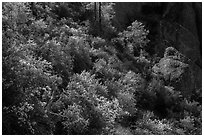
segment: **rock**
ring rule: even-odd
[[[115,26],[120,30],[124,30],[127,26],[131,25],[132,22],[136,20],[145,24],[146,28],[150,30],[148,38],[150,39],[150,46],[149,52],[156,53],[160,55],[164,52],[165,48],[173,44],[176,49],[190,59],[201,68],[202,64],[202,2],[187,2],[189,3],[183,2],[178,3],[172,2],[167,3],[157,2],[152,2],[154,3],[148,2],[149,3],[141,2],[117,2],[114,7],[116,13],[114,18]]]
[[[129,26],[136,20],[143,23],[150,32],[148,36],[150,40],[148,52],[152,55],[156,53],[158,57],[159,55],[161,58],[164,52],[167,47],[172,46],[180,52],[179,56],[173,56],[167,55],[168,57],[165,56],[158,64],[154,66],[154,71],[160,70],[160,73],[165,73],[165,78],[170,77],[171,82],[170,83],[182,90],[188,89],[184,92],[188,92],[194,88],[198,89],[202,89],[202,2],[175,2],[169,2],[165,3],[159,2],[117,2],[114,7],[116,13],[114,19],[116,28],[121,31],[125,29]],[[177,78],[181,78],[177,82],[173,83]],[[185,55],[184,61],[180,55]],[[178,85],[182,83],[182,86]],[[161,70],[161,68],[164,69],[166,70]]]
[[[176,91],[181,91],[182,94],[186,97],[190,96],[193,91],[194,91],[195,87],[195,79],[193,75],[191,67],[187,64],[181,61],[180,57],[176,56],[178,53],[179,52],[174,49],[171,51],[173,51],[177,54],[170,54],[168,57],[167,51],[168,53],[169,49],[168,47],[165,53],[165,57],[162,58],[159,62],[160,63],[155,64],[152,69],[153,69],[153,73],[157,76],[159,76],[163,78],[165,82],[165,85],[174,87]]]

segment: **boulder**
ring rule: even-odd
[[[158,62],[160,63],[155,64],[152,69],[153,69],[153,73],[157,76],[161,77],[165,82],[166,87],[167,86],[171,86],[175,88],[175,90],[179,91],[186,97],[190,96],[195,89],[195,78],[193,74],[193,72],[191,68],[183,56],[177,51],[171,47],[166,49],[165,56]],[[170,50],[173,50],[171,53]],[[174,51],[176,52],[173,52]]]

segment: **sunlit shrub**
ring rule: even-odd
[[[143,117],[137,121],[136,120],[135,126],[134,126],[132,131],[134,134],[141,135],[168,135],[173,134],[173,123],[172,123],[165,119],[159,120],[160,119],[156,119],[156,117],[153,112],[147,111],[142,113]]]
[[[137,110],[136,106],[137,102],[137,98],[138,100],[141,96],[142,95],[141,92],[143,92],[144,86],[145,85],[144,81],[138,73],[138,75],[133,72],[129,71],[131,72],[125,73],[127,74],[123,76],[121,75],[120,79],[117,80],[119,81],[114,80],[106,81],[105,84],[106,85],[108,89],[108,95],[109,93],[110,97],[114,97],[118,98],[120,105],[122,108],[124,112],[130,116],[135,114]]]
[[[115,79],[119,79],[121,77],[122,73],[122,63],[121,61],[116,58],[118,57],[113,56],[109,58],[107,62],[105,59],[100,59],[94,63],[94,67],[96,75],[104,81],[107,80]]]
[[[71,49],[70,53],[73,58],[74,71],[79,73],[83,71],[84,70],[89,70],[92,66],[92,61],[90,55],[90,45],[87,43],[85,38],[78,36],[73,36],[69,38],[68,46],[71,48],[70,51]]]
[[[64,93],[62,94],[66,95],[60,100],[62,101],[64,105],[63,112],[59,114],[63,114],[63,117],[67,117],[62,122],[64,126],[69,134],[84,134],[87,133],[91,134],[108,133],[113,127],[113,125],[115,121],[115,119],[121,110],[117,99],[112,100],[108,100],[105,96],[107,96],[107,92],[108,92],[106,87],[100,84],[98,80],[94,78],[95,76],[90,74],[90,73],[84,71],[80,74],[78,74],[74,75],[71,81],[68,85]],[[76,129],[81,129],[81,132]],[[69,131],[69,129],[71,129],[71,133]]]
[[[126,49],[130,50],[128,52],[132,54],[136,54],[136,53],[133,52],[140,52],[138,53],[137,54],[141,54],[140,53],[141,50],[145,50],[146,47],[148,42],[150,41],[147,38],[147,34],[148,36],[149,31],[144,28],[144,25],[136,20],[136,21],[132,23],[132,25],[127,28],[128,29],[119,34],[120,38],[124,40],[126,43],[126,47],[127,45]]]

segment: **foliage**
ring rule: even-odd
[[[128,53],[135,54],[134,52],[139,52],[139,53],[135,53],[140,55],[140,52],[141,50],[145,50],[146,47],[148,42],[150,41],[147,38],[147,34],[148,36],[149,31],[144,28],[144,25],[136,20],[136,21],[132,23],[132,25],[127,28],[128,29],[119,34],[122,40],[123,38],[126,44],[126,48],[128,51]]]
[[[120,134],[201,134],[202,120],[202,93],[201,89],[195,89],[188,98],[182,95],[180,91],[175,88],[175,84],[169,84],[163,79],[161,75],[153,72],[152,67],[159,61],[156,53],[153,58],[147,51],[149,40],[146,38],[149,32],[142,23],[136,21],[123,32],[118,32],[112,23],[115,14],[114,7],[114,3],[105,2],[101,3],[101,24],[94,20],[95,16],[94,3],[49,3],[33,2],[17,3],[4,2],[2,5],[2,118],[2,130],[3,134],[38,134],[42,135],[61,134],[112,134],[110,135]],[[168,47],[163,56],[174,57],[184,60],[187,65],[188,61],[176,50],[172,47]],[[99,25],[101,25],[101,32],[99,32]]]
[[[171,123],[165,119],[161,120],[153,118],[155,117],[153,112],[148,111],[146,112],[142,112],[144,113],[141,120],[138,120],[133,128],[134,135],[135,134],[140,134],[151,135],[155,134],[166,135],[171,134],[173,126],[172,123]]]
[[[109,40],[117,35],[117,31],[115,27],[112,25],[112,21],[115,14],[115,12],[113,8],[114,4],[115,3],[107,2],[102,2],[104,3],[99,2],[93,2],[86,5],[87,9],[91,11],[92,14],[96,14],[90,19],[89,20],[89,33],[95,36],[101,36],[102,38],[109,39]],[[99,3],[101,4],[101,15],[99,15]],[[94,8],[95,6],[93,5],[96,5],[96,9]],[[99,21],[100,19],[101,21],[101,22]]]
[[[120,111],[122,111],[120,107],[117,99],[111,100],[106,99],[107,93],[107,88],[104,86],[100,84],[98,80],[94,78],[94,76],[87,72],[84,71],[80,74],[78,74],[74,75],[71,81],[68,85],[66,89],[62,94],[61,98],[59,98],[55,104],[60,101],[60,104],[57,104],[63,107],[55,106],[58,107],[54,109],[61,109],[59,110],[54,110],[55,112],[59,112],[59,114],[63,116],[65,119],[61,121],[67,131],[68,134],[83,134],[87,133],[92,134],[99,134],[103,132],[108,132],[112,127],[116,118]],[[77,130],[80,129],[82,130]]]

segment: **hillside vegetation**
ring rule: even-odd
[[[152,46],[158,43],[151,43],[152,38],[156,39],[152,34],[149,38],[150,31],[143,23],[137,20],[132,21],[128,27],[122,30],[118,29],[114,23],[114,19],[116,12],[113,7],[116,3],[34,3],[30,2],[18,3],[3,2],[2,5],[2,127],[2,134],[19,135],[57,135],[61,134],[66,135],[150,135],[154,134],[165,135],[198,135],[202,134],[202,88],[196,85],[194,70],[193,61],[182,53],[175,47],[174,43],[166,45],[160,57],[156,52],[152,52]]]

